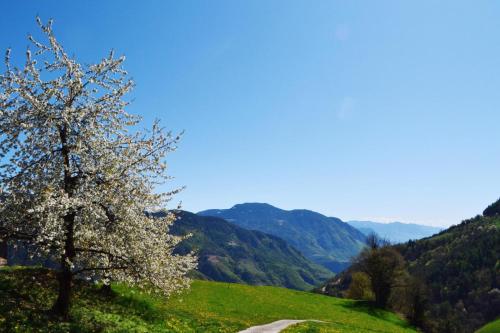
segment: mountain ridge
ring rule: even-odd
[[[361,231],[366,235],[373,232],[379,236],[388,240],[393,243],[401,243],[406,241],[419,239],[431,236],[443,230],[443,228],[412,223],[406,223],[395,221],[396,222],[385,223],[370,221],[364,221],[354,220],[345,222]]]
[[[364,245],[365,236],[358,230],[339,219],[334,217],[328,217],[320,213],[305,209],[284,210],[265,203],[243,203],[235,205],[228,209],[214,209],[201,211],[196,214],[203,216],[214,216],[223,218],[241,227],[251,230],[258,230],[282,238],[303,253],[306,257],[336,273],[349,265],[351,257],[355,256]]]
[[[209,216],[202,216],[189,212],[177,210],[173,212],[178,217],[169,230],[175,235],[184,235],[189,233],[193,235],[179,244],[176,252],[183,254],[195,250],[199,256],[198,276],[210,280],[243,283],[253,285],[265,285],[278,286],[302,290],[309,290],[333,275],[328,270],[304,257],[302,253],[281,238],[258,231],[244,229],[223,219]],[[156,216],[160,216],[166,212],[156,212]]]

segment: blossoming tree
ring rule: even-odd
[[[124,57],[116,58],[113,53],[96,64],[83,65],[68,55],[54,36],[51,21],[44,25],[37,17],[44,42],[29,36],[33,52],[28,48],[24,65],[19,68],[13,65],[8,49],[5,59],[6,72],[0,75],[0,221],[0,240],[20,240],[28,243],[36,256],[48,256],[60,263],[58,298],[52,308],[55,314],[67,318],[69,314],[72,282],[76,276],[106,282],[114,280],[160,291],[167,295],[188,286],[187,272],[194,268],[196,260],[192,254],[182,256],[173,253],[174,247],[183,239],[167,232],[174,219],[172,215],[162,218],[151,218],[146,212],[164,205],[178,190],[162,194],[154,193],[155,186],[167,180],[165,158],[166,154],[175,150],[179,137],[166,132],[155,122],[151,130],[142,132],[135,130],[140,118],[124,111],[129,102],[123,97],[133,88],[133,83],[122,68]]]

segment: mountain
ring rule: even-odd
[[[287,211],[262,203],[247,203],[236,205],[229,209],[216,209],[199,212],[198,215],[205,216],[213,216],[223,218],[241,227],[251,230],[256,230],[280,237],[299,250],[309,259],[328,268],[334,272],[340,271],[349,265],[350,258],[356,255],[364,245],[365,237],[361,232],[337,218],[325,216],[316,212],[305,210],[295,210]]]
[[[460,333],[473,332],[486,323],[494,320],[500,316],[500,205],[496,204],[489,207],[482,216],[478,216],[451,227],[433,236],[392,246],[399,251],[405,260],[408,273],[424,285],[426,303],[424,327],[426,332]],[[350,267],[316,290],[332,296],[343,296],[350,285],[355,268]]]
[[[410,224],[398,222],[386,223],[381,223],[369,221],[348,221],[347,223],[359,230],[367,235],[373,232],[379,236],[388,240],[392,243],[399,243],[406,242],[412,239],[419,239],[431,236],[441,231],[442,228],[435,227],[416,224]]]
[[[330,271],[308,260],[296,249],[280,238],[257,231],[250,231],[216,217],[202,216],[183,211],[176,211],[177,220],[171,228],[172,234],[183,235],[191,233],[192,237],[183,241],[178,248],[178,253],[186,253],[194,250],[199,256],[198,272],[205,278],[210,280],[242,283],[254,285],[270,285],[302,290],[310,289],[332,276]]]
[[[403,255],[408,263],[408,269],[411,274],[420,278],[427,284],[430,294],[429,316],[436,326],[435,332],[471,332],[488,322],[493,320],[500,316],[500,216],[496,214],[489,215],[487,210],[484,215],[469,219],[434,236],[420,240],[395,246]]]
[[[177,219],[170,229],[171,234],[180,235],[192,234],[192,236],[179,244],[176,251],[183,254],[195,251],[199,257],[198,268],[193,277],[217,281],[243,283],[253,285],[269,285],[301,290],[309,290],[331,278],[333,274],[325,268],[307,259],[296,249],[280,238],[257,231],[247,230],[217,217],[206,217],[183,211],[176,211]],[[57,268],[58,264],[50,260],[42,258],[31,259],[24,245],[20,244],[16,247],[8,249],[8,265],[40,265],[44,267]],[[165,216],[165,212],[150,213],[154,216]]]

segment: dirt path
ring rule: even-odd
[[[289,326],[306,321],[307,320],[288,320],[284,319],[286,320],[280,320],[267,324],[258,326],[254,326],[239,332],[240,333],[278,333]]]

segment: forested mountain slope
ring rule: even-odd
[[[295,210],[287,211],[262,203],[237,204],[230,209],[218,209],[202,211],[198,215],[221,217],[241,227],[251,230],[258,230],[282,238],[303,253],[307,258],[328,268],[334,272],[338,272],[349,265],[349,260],[358,253],[364,245],[365,236],[358,230],[337,218],[327,216],[308,210]]]
[[[331,272],[307,259],[296,249],[280,238],[257,231],[252,231],[239,227],[220,218],[212,217],[206,217],[183,211],[176,211],[178,219],[171,228],[172,233],[180,235],[191,233],[192,237],[182,242],[177,250],[182,254],[194,250],[199,256],[198,272],[209,280],[244,283],[255,285],[271,285],[303,290],[310,289],[332,276]]]
[[[396,248],[402,253],[408,264],[408,269],[411,274],[424,280],[430,292],[429,318],[438,325],[436,331],[445,332],[470,332],[484,324],[500,316],[500,216],[496,214],[489,214],[486,210],[484,215],[467,220],[432,237],[400,245]]]
[[[481,216],[477,216],[430,237],[392,246],[404,257],[406,270],[410,278],[403,274],[398,278],[391,295],[391,302],[397,305],[408,292],[414,292],[419,297],[411,299],[410,304],[419,304],[423,309],[422,327],[426,332],[441,333],[454,333],[473,332],[484,324],[500,317],[500,206],[498,201],[488,207]],[[353,276],[361,271],[359,267],[353,266],[339,274],[316,291],[330,295],[341,297],[349,295],[354,280]],[[418,291],[408,289],[407,281],[413,281],[419,287]]]

